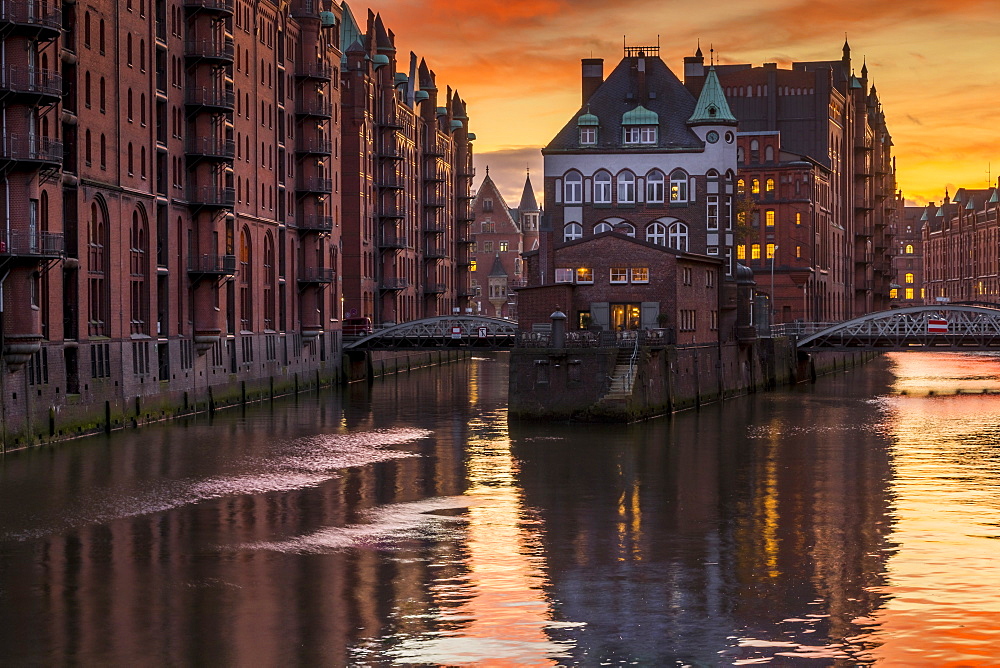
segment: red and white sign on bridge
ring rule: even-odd
[[[927,333],[932,334],[948,334],[948,321],[941,318],[929,318],[927,321]]]

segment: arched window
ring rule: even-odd
[[[633,173],[626,171],[619,174],[617,178],[617,202],[620,204],[631,204],[635,202],[635,177]]]
[[[765,191],[768,193],[773,193],[775,189],[775,180],[772,178],[767,178],[765,184]]]
[[[744,150],[742,146],[738,146],[737,151],[737,160],[740,164],[744,162],[745,153],[744,155]]]
[[[105,52],[105,22],[102,18],[99,23],[99,49],[102,54]]]
[[[610,204],[612,201],[612,178],[610,173],[606,171],[598,171],[594,177],[594,194],[593,199],[595,204]]]
[[[85,107],[90,108],[92,104],[91,85],[91,73],[86,70],[84,78],[84,89]]]
[[[133,144],[129,141],[127,148],[127,171],[130,176],[134,173],[134,155]]]
[[[914,252],[914,246],[911,244],[907,244],[905,247],[905,254],[913,254]]]
[[[141,72],[146,72],[145,44],[144,39],[140,39],[139,44],[139,68]]]
[[[132,334],[148,334],[148,295],[147,286],[148,264],[148,237],[144,217],[138,209],[132,213],[132,223],[130,233],[130,325]]]
[[[760,161],[759,154],[759,144],[758,140],[754,139],[750,141],[750,163],[757,163]]]
[[[645,233],[647,242],[665,246],[667,244],[666,227],[663,223],[657,221],[647,225]]]
[[[572,204],[575,203],[582,203],[582,175],[577,172],[570,172],[565,176],[564,183],[564,202]]]
[[[687,252],[688,249],[688,229],[686,225],[679,221],[672,222],[668,229],[668,247]]]
[[[142,126],[146,126],[146,98],[145,93],[142,93],[140,97],[140,110],[139,108],[140,123]]]
[[[241,233],[240,241],[239,264],[240,318],[241,331],[252,331],[252,252],[249,231],[245,226]]]
[[[102,113],[106,111],[106,81],[104,77],[101,77],[99,84],[99,106]]]
[[[760,180],[754,177],[751,181],[751,192],[754,194],[760,194]]]
[[[104,133],[102,133],[100,139],[100,165],[102,169],[106,169],[107,165],[107,144],[106,137]]]
[[[133,120],[133,92],[130,87],[127,91],[127,121],[131,123]]]
[[[126,61],[128,66],[131,67],[133,63],[133,45],[132,34],[128,32],[126,40]]]
[[[147,178],[146,157],[146,147],[142,146],[140,150],[139,169],[141,178],[145,179]]]
[[[688,199],[688,175],[682,169],[677,169],[671,173],[670,179],[670,202],[686,202]]]
[[[91,48],[91,16],[89,11],[86,11],[84,19],[84,44],[87,48]]]
[[[88,227],[88,332],[90,336],[110,336],[110,299],[108,277],[109,270],[108,263],[109,256],[107,250],[109,233],[106,213],[101,202],[92,202],[90,210],[90,219]]]
[[[769,145],[765,147],[765,162],[773,162],[774,158],[774,151],[773,146]]]
[[[569,241],[579,239],[583,237],[583,228],[579,223],[573,222],[564,226],[563,241]]]
[[[660,170],[653,170],[646,175],[646,203],[663,203],[665,196],[665,175]]]
[[[609,222],[603,221],[594,226],[594,235],[612,231],[613,227]]]
[[[744,179],[740,178],[737,182],[737,194],[745,194],[746,190],[746,183]]]
[[[91,130],[87,129],[85,132],[85,161],[88,166],[92,163],[92,139]]]
[[[912,284],[914,281],[914,274],[912,273],[906,273],[905,275],[904,282],[908,284]]]

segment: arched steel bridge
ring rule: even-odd
[[[345,341],[344,350],[377,350],[415,348],[471,347],[489,349],[508,349],[514,346],[517,335],[517,322],[494,317],[463,315],[433,317],[411,321],[388,327],[353,341]]]
[[[800,328],[797,346],[801,351],[858,349],[888,351],[960,350],[964,351],[987,350],[1000,350],[1000,308],[947,304],[908,307],[873,313],[837,324],[825,324],[822,329],[809,331],[806,327]]]

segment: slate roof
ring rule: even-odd
[[[609,151],[648,152],[652,150],[703,150],[704,144],[686,124],[696,108],[696,99],[659,57],[645,56],[647,86],[651,96],[643,100],[640,92],[639,77],[634,67],[638,58],[624,58],[584,104],[572,114],[569,120],[550,143],[543,149],[543,153],[568,151],[605,153]],[[658,143],[654,145],[623,145],[622,116],[640,106],[657,114],[659,120]],[[581,147],[579,143],[578,118],[586,112],[597,116],[600,121],[597,144]]]
[[[520,212],[537,211],[539,210],[536,197],[534,193],[532,184],[530,178],[530,172],[526,176],[526,180],[524,186],[518,209]]]

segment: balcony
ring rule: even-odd
[[[318,138],[306,138],[300,136],[296,146],[296,153],[305,155],[312,154],[332,154],[332,142],[326,139]]]
[[[31,98],[34,103],[43,104],[53,104],[62,97],[62,77],[53,70],[27,66],[13,66],[9,65],[0,70],[0,91],[19,96]]]
[[[184,0],[184,7],[190,10],[197,11],[205,11],[229,15],[234,15],[235,0]]]
[[[229,39],[224,40],[210,39],[202,39],[200,40],[189,40],[185,41],[185,56],[190,59],[209,60],[218,62],[229,63],[234,61],[234,56],[235,50],[233,41]]]
[[[64,156],[64,148],[62,143],[43,137],[12,133],[3,135],[0,141],[0,160],[7,162],[15,162],[38,163],[38,167],[47,162],[51,166],[57,166],[62,164]]]
[[[331,118],[333,106],[331,101],[323,99],[314,99],[312,100],[302,100],[296,108],[295,113],[300,116],[308,116],[324,118]]]
[[[442,182],[446,180],[444,168],[435,164],[434,166],[426,170],[424,176],[424,180],[428,182]]]
[[[330,233],[333,228],[333,216],[308,215],[296,220],[296,226],[299,231],[307,232]]]
[[[295,75],[300,78],[314,79],[328,81],[332,79],[332,68],[329,64],[318,61],[309,61],[307,62],[300,62],[296,64]]]
[[[220,84],[213,86],[195,86],[186,88],[185,102],[188,106],[197,107],[203,107],[223,111],[233,111],[235,104],[235,98],[234,91]]]
[[[425,250],[424,255],[425,259],[432,260],[444,259],[447,255],[445,248],[441,246],[428,246]]]
[[[387,234],[384,234],[379,244],[380,249],[393,249],[398,250],[408,248],[408,241],[407,237]]]
[[[442,283],[429,283],[424,285],[424,294],[443,294],[446,290],[446,284]]]
[[[405,188],[405,185],[401,176],[392,175],[376,182],[377,187],[388,190],[401,190]]]
[[[403,156],[402,150],[397,146],[392,145],[388,146],[383,146],[378,149],[378,158],[386,160],[402,160]]]
[[[445,146],[443,142],[438,141],[429,143],[425,148],[424,152],[426,156],[435,157],[443,157],[446,152]]]
[[[409,285],[407,278],[393,277],[390,278],[383,278],[380,282],[379,289],[385,291],[397,291],[406,289]]]
[[[187,198],[190,206],[204,208],[231,208],[235,206],[235,188],[220,188],[213,186],[202,186],[198,187],[189,187]]]
[[[228,140],[212,137],[195,137],[187,139],[185,147],[186,153],[190,156],[203,158],[225,160],[233,160],[235,156],[235,142],[232,140]]]
[[[62,25],[62,15],[60,7],[56,3],[42,2],[38,0],[1,0],[0,5],[0,25],[13,27],[17,32],[34,37],[48,40],[53,39],[61,33]]]
[[[61,233],[43,232],[27,230],[11,230],[5,233],[0,232],[0,256],[8,258],[20,258],[35,261],[45,259],[56,259],[64,255],[64,235]]]
[[[304,194],[331,194],[333,190],[332,185],[332,180],[328,179],[313,177],[303,177],[298,179],[296,186],[297,192]]]
[[[394,112],[389,112],[380,122],[381,126],[386,129],[394,130],[399,130],[403,128],[403,124],[401,115]]]
[[[427,220],[423,226],[423,232],[430,234],[441,234],[445,232],[445,227],[444,223],[436,220]]]
[[[304,267],[300,269],[300,275],[297,280],[299,284],[324,284],[333,283],[335,276],[335,269],[326,267]]]
[[[236,255],[212,255],[204,254],[202,255],[193,255],[188,258],[188,274],[197,277],[206,276],[230,276],[236,273]]]
[[[379,217],[385,219],[399,219],[404,218],[404,210],[399,204],[388,204],[383,206],[379,214]]]

